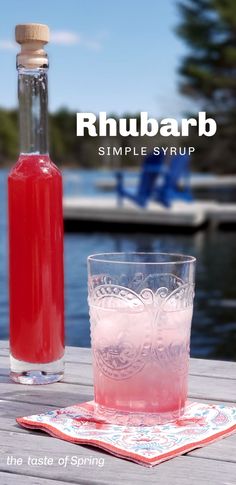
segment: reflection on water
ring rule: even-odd
[[[193,255],[197,257],[196,294],[192,329],[191,352],[192,356],[197,357],[216,358],[228,360],[236,360],[236,245],[236,232],[229,232],[204,230],[193,235],[175,234],[144,234],[140,231],[133,234],[86,233],[70,234],[65,234],[65,286],[67,343],[70,345],[89,346],[90,344],[87,302],[87,274],[86,259],[88,255],[95,252],[118,251],[162,251],[179,252]],[[2,170],[0,176],[0,199],[2,209],[0,223],[0,339],[8,336],[7,266],[6,241],[6,231],[5,176]],[[85,185],[81,181],[81,177],[77,172],[70,176],[73,184],[73,193],[84,190]],[[92,186],[85,192],[94,195],[94,190]],[[66,191],[72,192],[67,184]]]

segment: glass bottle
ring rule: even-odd
[[[62,379],[64,368],[64,296],[62,178],[61,173],[51,160],[48,151],[47,103],[48,99],[47,81],[48,59],[43,47],[49,41],[49,30],[47,26],[39,24],[26,24],[16,26],[16,40],[21,46],[21,51],[17,57],[20,135],[20,153],[18,161],[11,171],[8,178],[9,236],[9,283],[10,317],[10,376],[15,381],[26,384],[41,384],[54,382]]]

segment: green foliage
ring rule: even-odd
[[[16,111],[6,111],[0,108],[0,163],[3,165],[8,164],[12,160],[16,159],[17,153],[18,144],[17,125],[17,120]]]
[[[197,100],[201,109],[207,110],[209,114],[216,119],[218,126],[218,133],[214,138],[214,143],[207,139],[199,140],[199,149],[196,153],[199,168],[205,167],[207,169],[217,170],[221,172],[235,172],[236,166],[235,162],[236,142],[235,132],[236,127],[236,0],[184,0],[179,3],[179,7],[182,19],[177,30],[178,34],[185,40],[188,47],[188,53],[183,60],[180,69],[182,79],[180,90],[185,94]]]

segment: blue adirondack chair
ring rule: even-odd
[[[186,154],[187,155],[176,155],[171,157],[170,161],[169,170],[167,170],[164,176],[164,180],[162,186],[156,188],[155,193],[154,199],[167,207],[170,207],[172,202],[177,199],[187,201],[192,201],[193,198],[190,187],[189,178],[190,174],[189,169],[190,156]]]
[[[140,207],[145,207],[147,203],[151,197],[154,191],[156,184],[157,179],[160,174],[163,170],[164,160],[164,156],[161,152],[159,155],[155,155],[152,153],[147,155],[144,159],[141,171],[137,190],[133,191],[124,187],[123,173],[120,171],[116,172],[116,176],[117,184],[116,188],[118,196],[118,203],[121,207],[123,198],[127,198],[137,203]]]

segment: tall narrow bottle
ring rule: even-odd
[[[63,377],[64,363],[64,298],[63,263],[63,224],[62,201],[62,178],[60,172],[50,159],[48,152],[47,113],[47,81],[48,59],[43,47],[49,41],[49,30],[46,25],[36,24],[16,25],[16,40],[21,46],[21,51],[17,56],[19,108],[20,134],[20,155],[18,161],[9,174],[8,183],[9,218],[9,286],[10,308],[10,354],[11,378],[15,381],[28,384],[42,384],[58,381]]]

